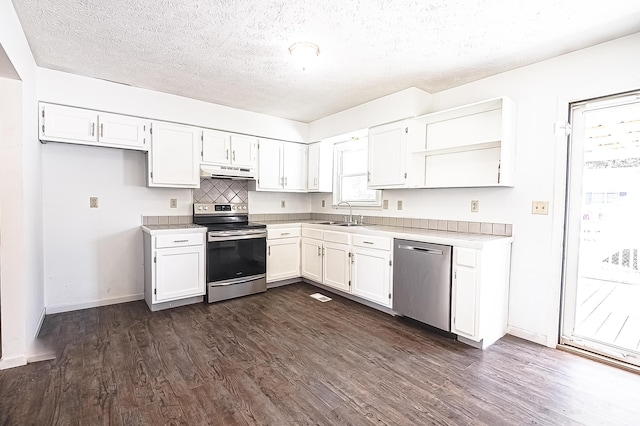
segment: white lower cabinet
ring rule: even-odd
[[[321,283],[323,279],[323,241],[316,239],[303,237],[301,243],[301,273],[302,277]]]
[[[350,292],[351,282],[350,278],[351,252],[351,247],[350,245],[324,241],[323,246],[324,250],[323,271],[323,278],[322,283],[335,288],[346,292]]]
[[[174,233],[157,235],[144,234],[145,269],[145,300],[152,311],[193,303],[201,302],[205,293],[205,232],[183,234],[178,231]]]
[[[510,262],[510,244],[497,244],[486,246],[482,249],[476,249],[453,247],[453,270],[451,320],[452,332],[461,337],[477,343],[479,347],[485,348],[493,343],[506,334],[508,315],[509,278]]]
[[[266,277],[267,283],[287,279],[300,277],[300,227],[270,230],[267,230],[268,235],[267,242],[267,270]]]
[[[392,307],[392,283],[391,279],[392,271],[391,248],[392,242],[390,238],[353,235],[352,264],[352,293],[356,295],[385,306]]]

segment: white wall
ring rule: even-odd
[[[362,211],[363,214],[460,220],[513,223],[515,241],[513,245],[509,321],[510,333],[551,346],[556,344],[559,316],[563,222],[564,177],[566,154],[566,139],[553,133],[556,120],[566,120],[569,102],[631,90],[640,88],[640,33],[505,73],[432,95],[432,107],[435,111],[505,95],[514,99],[518,105],[516,176],[516,188],[445,189],[413,190],[384,190],[384,198],[390,199],[390,210]],[[318,121],[311,124],[312,134],[330,134],[336,129],[345,132],[340,114],[351,120],[353,111],[346,111],[335,116],[331,122]],[[550,200],[550,216],[534,216],[530,213],[532,200]],[[312,196],[312,212],[336,212],[330,208],[319,208],[321,199],[331,200],[329,196],[319,194]],[[473,198],[480,201],[480,213],[470,213],[470,202]],[[395,208],[397,199],[404,200],[404,209],[398,212]]]
[[[315,121],[309,124],[309,141],[312,142],[370,127],[377,125],[423,114],[431,110],[431,94],[417,88],[409,88],[404,90],[357,106]]]
[[[35,336],[44,317],[44,301],[42,260],[41,161],[40,147],[37,139],[36,90],[36,65],[11,1],[0,1],[0,44],[9,62],[21,80],[19,89],[12,83],[5,82],[7,97],[3,91],[0,101],[10,112],[6,115],[11,119],[0,123],[3,138],[1,139],[3,164],[0,181],[0,208],[2,212],[0,226],[2,255],[0,256],[2,319],[2,357],[0,369],[23,364],[28,360],[41,355],[40,348],[35,345]]]
[[[44,194],[42,198],[44,218],[44,256],[45,288],[47,314],[142,298],[143,289],[143,273],[141,217],[145,215],[191,215],[192,189],[146,188],[146,158],[145,153],[66,144],[48,143],[42,146]],[[306,124],[175,96],[45,69],[38,69],[38,98],[44,101],[226,130],[285,140],[304,141],[307,135]],[[308,210],[308,203],[297,207],[301,198],[295,194],[286,197],[288,208]],[[99,209],[89,209],[90,196],[99,197]],[[169,208],[169,198],[178,198],[178,209]],[[259,195],[255,204],[259,210],[261,205]]]

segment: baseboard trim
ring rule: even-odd
[[[144,294],[135,294],[133,295],[125,296],[108,299],[105,299],[88,302],[46,306],[45,309],[47,315],[84,309],[104,306],[142,300],[144,299]]]
[[[274,282],[267,283],[267,289],[275,288],[281,286],[293,284],[301,282],[302,278],[290,278],[292,279],[287,279]]]
[[[27,364],[27,358],[24,356],[15,356],[17,357],[6,358],[4,357],[0,359],[0,370],[1,370],[23,366]]]
[[[45,319],[46,313],[46,309],[47,308],[43,307],[41,314],[36,327],[34,331],[33,339],[37,339]]]
[[[544,346],[548,346],[547,343],[547,336],[532,332],[517,327],[511,326],[507,326],[507,333],[516,337],[536,343]]]

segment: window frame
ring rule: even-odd
[[[353,173],[343,174],[342,169],[343,153],[350,151],[364,151],[365,160],[368,164],[368,137],[365,135],[334,143],[334,153],[333,158],[334,162],[333,173],[333,183],[332,204],[335,208],[340,202],[348,202],[352,207],[367,208],[374,208],[378,209],[382,207],[382,190],[367,189],[371,191],[375,191],[375,200],[344,200],[342,194],[342,178],[347,177],[353,177],[364,176],[366,183],[368,176],[368,169],[361,173]]]

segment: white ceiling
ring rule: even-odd
[[[253,0],[146,0],[12,0],[39,66],[117,82],[301,121],[308,122],[409,87],[418,87],[432,93],[555,56],[640,31],[640,0],[369,0]],[[320,46],[321,54],[315,66],[304,71],[294,67],[287,48],[296,41],[312,41]]]

